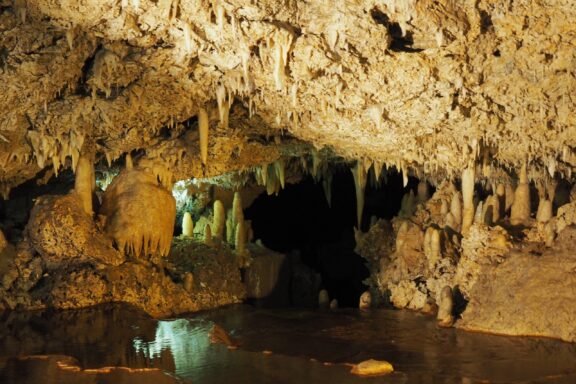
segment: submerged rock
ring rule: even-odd
[[[376,376],[385,375],[390,373],[394,371],[393,365],[386,361],[382,361],[370,359],[353,366],[351,373],[361,376]]]

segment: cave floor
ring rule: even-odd
[[[167,320],[155,320],[129,306],[108,305],[73,311],[25,312],[11,312],[0,318],[0,383],[170,383],[174,382],[219,383],[427,383],[477,383],[576,382],[576,345],[543,338],[505,337],[438,328],[430,317],[408,311],[374,310],[365,312],[349,309],[330,311],[291,309],[258,309],[239,305]],[[368,359],[388,360],[394,367],[396,372],[384,377],[359,378],[349,373],[350,365]],[[210,335],[215,323],[227,331],[238,348],[233,351],[221,343],[211,344]]]

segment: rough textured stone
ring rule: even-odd
[[[81,202],[76,194],[71,193],[63,196],[44,196],[38,199],[32,211],[26,231],[34,248],[42,257],[47,269],[66,268],[67,266],[84,263],[118,265],[124,261],[124,257],[111,247],[111,242],[98,231],[92,218],[84,212]]]
[[[457,325],[463,329],[511,335],[521,335],[553,337],[572,342],[576,342],[576,300],[576,228],[570,227],[562,232],[552,248],[540,249],[529,249],[514,251],[500,264],[484,270],[470,291],[470,300]]]

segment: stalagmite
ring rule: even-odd
[[[541,198],[539,202],[536,218],[537,221],[542,223],[546,223],[551,220],[552,216],[552,201],[549,200],[544,198]]]
[[[355,183],[356,198],[357,212],[357,228],[361,229],[362,218],[363,214],[364,204],[364,197],[366,182],[366,174],[363,166],[360,161],[357,161],[356,166],[352,170],[353,175]]]
[[[512,225],[525,224],[530,218],[530,192],[527,174],[527,168],[525,163],[521,169],[519,177],[519,183],[514,194],[514,201],[511,208],[511,214],[510,221]]]
[[[213,207],[213,225],[212,223],[214,233],[213,234],[215,238],[221,241],[224,239],[224,235],[226,218],[225,210],[223,205],[220,200],[215,200]]]
[[[235,247],[236,253],[240,255],[244,255],[246,252],[246,233],[244,221],[242,221],[237,224],[236,228],[235,239]]]
[[[244,221],[244,217],[242,200],[241,196],[239,192],[235,192],[234,194],[233,201],[233,207],[232,209],[233,221],[236,226],[239,223]]]
[[[452,196],[450,207],[450,212],[454,221],[454,226],[451,226],[451,228],[457,231],[460,231],[462,222],[462,200],[460,192],[454,192]]]
[[[430,236],[430,253],[428,261],[429,261],[429,265],[434,266],[438,260],[440,260],[441,256],[440,239],[440,233],[437,229],[432,229]]]
[[[132,170],[133,168],[133,161],[131,156],[130,153],[127,153],[125,156],[125,168],[128,170]]]
[[[94,165],[91,156],[83,154],[79,159],[75,177],[75,185],[74,189],[76,194],[80,197],[85,212],[91,216],[93,213],[92,196],[95,188],[95,180]]]
[[[450,327],[454,324],[453,309],[453,299],[452,290],[450,286],[445,286],[441,291],[438,309],[437,319],[439,327]]]
[[[200,155],[202,163],[206,166],[208,154],[208,138],[209,124],[209,120],[207,112],[204,108],[201,108],[198,115],[199,136],[200,140]]]
[[[229,209],[226,216],[226,242],[231,245],[234,245],[235,239],[235,230],[236,226],[233,215],[233,210]]]
[[[474,204],[473,200],[474,196],[474,192],[475,174],[474,167],[473,165],[463,170],[461,179],[463,204],[462,211],[462,233],[466,233],[472,224],[474,219]]]
[[[183,283],[184,287],[185,290],[190,293],[193,291],[194,283],[193,273],[187,272],[184,275]]]
[[[418,184],[417,191],[417,201],[418,203],[422,203],[426,202],[429,198],[429,187],[427,182],[423,181],[422,181]]]
[[[483,206],[484,208],[484,202],[482,201],[480,201],[477,206],[475,211],[474,218],[473,222],[476,224],[486,224],[484,220],[484,211]]]
[[[370,309],[371,307],[372,301],[372,297],[370,292],[368,291],[364,291],[360,297],[359,302],[359,309],[363,310]]]
[[[499,199],[497,195],[491,195],[485,200],[483,207],[482,217],[485,224],[491,225],[497,222],[500,218],[500,204]]]
[[[505,187],[505,200],[504,211],[507,212],[510,210],[514,201],[514,190],[511,184],[507,184]]]
[[[544,239],[546,246],[550,247],[553,245],[555,238],[556,234],[554,226],[551,222],[548,222],[544,224]]]
[[[446,216],[447,215],[449,211],[448,206],[448,202],[444,199],[442,199],[441,202],[440,212],[442,216]]]
[[[204,232],[204,244],[210,246],[214,245],[213,244],[212,232],[210,224],[206,224]]]
[[[194,229],[192,217],[190,213],[189,212],[185,212],[183,216],[182,223],[182,234],[187,237],[192,237],[193,235],[193,229]]]
[[[401,205],[400,210],[398,214],[399,217],[403,217],[407,218],[411,216],[414,212],[416,207],[415,201],[416,203],[416,198],[413,191],[411,189],[408,193],[404,194],[404,195],[401,201]]]

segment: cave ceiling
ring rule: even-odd
[[[74,167],[81,152],[92,151],[100,162],[110,162],[136,150],[142,158],[166,165],[177,179],[214,176],[326,147],[341,157],[429,175],[460,176],[460,170],[473,164],[499,172],[513,172],[528,162],[531,177],[553,175],[571,178],[576,159],[575,99],[576,73],[576,9],[574,1],[444,0],[352,0],[348,1],[240,0],[89,0],[77,1],[29,0],[0,1],[0,184],[3,194],[46,168],[56,173],[64,167]],[[209,114],[208,162],[201,163],[197,117],[201,109]]]

